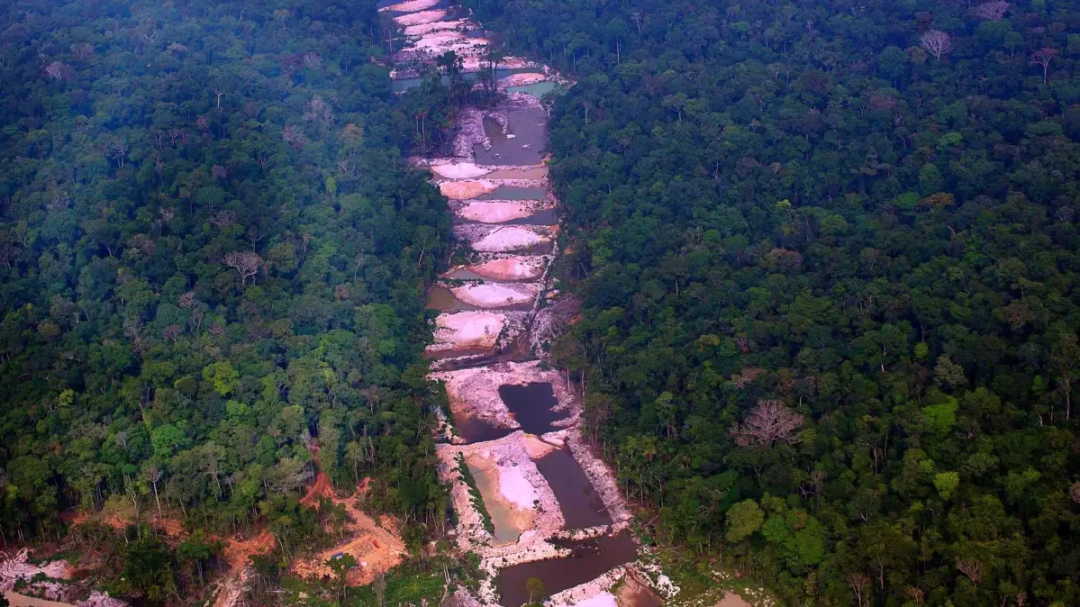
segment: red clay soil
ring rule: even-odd
[[[357,486],[353,495],[345,499],[335,498],[328,478],[321,472],[304,499],[315,504],[320,497],[328,497],[337,505],[343,506],[350,517],[348,538],[342,543],[312,556],[295,562],[293,572],[300,577],[332,577],[333,573],[327,562],[337,554],[351,554],[359,565],[348,572],[348,585],[363,585],[371,583],[380,574],[384,573],[401,562],[406,549],[396,530],[396,525],[390,517],[382,516],[378,523],[355,506],[357,497],[366,494],[370,487],[368,480]]]
[[[334,496],[332,484],[327,474],[320,471],[317,475],[315,481],[309,488],[306,494],[300,501],[300,505],[307,507],[317,507],[320,499],[324,497],[333,498]]]

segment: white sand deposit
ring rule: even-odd
[[[532,435],[525,435],[523,438],[523,443],[530,458],[535,461],[552,453],[557,447],[540,439]]]
[[[469,180],[467,181],[443,182],[439,184],[441,193],[448,198],[453,199],[471,199],[492,192],[499,186],[493,182],[484,180]]]
[[[403,26],[407,26],[432,23],[443,19],[447,11],[439,9],[419,12],[394,17],[394,21],[399,25]]]
[[[428,9],[438,4],[442,0],[409,0],[398,3],[379,9],[380,12],[414,12]]]
[[[451,20],[449,21],[440,21],[429,23],[408,26],[404,28],[405,36],[414,37],[437,31],[453,30],[464,29],[469,22],[465,20]]]
[[[465,304],[483,308],[497,308],[518,306],[522,304],[532,303],[538,297],[541,286],[537,284],[531,284],[513,283],[509,284],[489,283],[482,284],[471,284],[451,289],[455,297]]]
[[[472,248],[477,251],[484,252],[506,252],[524,249],[541,243],[550,242],[551,238],[537,233],[535,230],[522,226],[507,226],[491,233],[479,240],[472,243]]]
[[[438,177],[446,179],[474,179],[485,175],[491,172],[491,169],[482,167],[470,162],[455,163],[431,166],[432,172]]]
[[[467,269],[478,275],[488,277],[494,280],[535,280],[542,276],[548,259],[543,256],[516,256],[488,261],[480,264],[466,267]]]
[[[423,35],[406,49],[425,52],[435,55],[440,55],[448,51],[452,51],[460,55],[480,54],[485,52],[488,41],[482,38],[471,38],[458,31],[437,31]]]
[[[436,319],[435,343],[427,347],[429,352],[438,352],[448,350],[476,348],[492,349],[506,322],[506,316],[500,313],[485,311],[465,311],[461,312],[440,314]]]
[[[574,604],[574,607],[616,607],[616,596],[609,592],[605,591]]]
[[[529,73],[519,73],[510,75],[499,80],[498,85],[501,89],[514,86],[523,86],[533,84],[547,80],[548,78],[544,73]]]
[[[534,504],[538,499],[537,493],[530,481],[516,464],[498,465],[498,482],[500,495],[519,509],[530,510],[534,508]]]
[[[527,217],[534,213],[536,205],[526,201],[476,201],[463,206],[456,212],[459,217],[468,220],[494,224],[506,222]]]

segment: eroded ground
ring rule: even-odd
[[[464,56],[465,71],[498,68],[497,85],[506,98],[493,108],[467,108],[459,113],[451,158],[413,158],[414,165],[430,170],[431,179],[450,200],[460,263],[449,269],[429,292],[428,308],[439,310],[427,355],[433,359],[431,379],[444,383],[450,403],[438,448],[441,478],[449,484],[458,522],[455,532],[458,550],[481,555],[481,567],[491,575],[474,595],[456,594],[459,604],[518,606],[529,599],[524,581],[538,576],[549,590],[548,606],[577,605],[588,607],[654,607],[677,591],[659,571],[640,560],[641,550],[629,529],[631,516],[606,465],[591,454],[579,431],[580,401],[574,386],[542,360],[546,347],[579,311],[573,299],[560,296],[548,271],[558,254],[559,206],[550,189],[546,159],[548,114],[539,96],[567,84],[549,69],[518,59],[502,60],[496,67],[486,63],[486,40],[460,12],[439,17],[437,5],[417,1],[414,12],[393,17],[404,27],[405,43],[395,57],[396,77],[409,84],[435,51],[453,50]],[[404,14],[402,3],[390,9]]]

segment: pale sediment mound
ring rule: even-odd
[[[499,335],[506,323],[506,316],[499,313],[483,311],[442,313],[436,319],[435,343],[427,347],[428,352],[438,352],[450,350],[479,348],[488,349],[494,348]]]
[[[478,275],[487,277],[496,280],[531,280],[541,278],[546,264],[546,258],[542,256],[519,256],[493,260],[478,265],[470,266],[467,269]]]
[[[498,85],[500,88],[504,88],[516,86],[523,86],[544,81],[549,78],[543,73],[519,73],[510,75],[499,80]]]
[[[473,249],[480,252],[507,252],[524,249],[543,243],[550,242],[551,237],[540,234],[535,230],[522,226],[506,226],[490,233],[471,244]]]
[[[409,47],[411,49],[428,52],[438,56],[447,51],[453,51],[459,54],[481,53],[489,42],[484,38],[471,38],[458,31],[448,31],[444,30],[424,34]]]
[[[447,11],[439,9],[440,10],[431,10],[402,15],[393,18],[398,25],[407,26],[432,23],[443,19]]]
[[[404,28],[404,32],[406,36],[418,36],[437,31],[455,30],[464,28],[469,23],[465,20],[453,20],[449,21],[440,21],[409,26]]]
[[[497,64],[497,69],[523,69],[532,68],[536,66],[534,62],[518,57],[509,56],[501,59]],[[463,61],[463,68],[465,72],[473,72],[490,69],[490,63],[485,58],[479,57],[466,57]]]
[[[489,384],[490,378],[479,367],[455,371],[435,373],[430,376],[434,380],[444,382],[451,411],[455,419],[467,418],[484,420],[496,427],[507,428],[518,428],[519,426],[499,396],[497,386],[493,390]]]
[[[535,436],[531,435],[525,435],[523,441],[526,451],[531,459],[535,461],[552,453],[556,448],[556,446],[546,442]]]
[[[406,0],[406,1],[398,3],[379,9],[380,12],[411,12],[422,11],[436,6],[441,0]]]
[[[571,409],[571,416],[568,421],[574,421],[572,397],[558,371],[540,369],[538,360],[524,363],[506,362],[496,363],[486,367],[477,367],[433,373],[429,376],[434,380],[444,382],[452,410],[456,416],[461,413],[471,417],[482,417],[496,421],[498,426],[515,428],[520,426],[510,414],[499,392],[500,385],[525,385],[537,382],[550,382],[558,403],[554,410]],[[528,452],[523,442],[523,452]]]
[[[512,284],[486,283],[484,284],[471,284],[451,289],[455,297],[466,304],[483,308],[491,308],[510,307],[533,302],[538,297],[540,290],[540,285],[534,284],[510,283]]]
[[[455,199],[471,199],[494,191],[498,187],[494,182],[483,180],[468,180],[470,181],[444,182],[439,184],[441,193],[448,198]]]
[[[627,566],[618,566],[590,581],[558,593],[550,597],[545,603],[549,607],[616,607],[616,598],[610,593],[610,589],[622,578],[626,575]]]
[[[460,162],[448,164],[434,165],[430,167],[432,172],[438,177],[446,179],[474,179],[485,175],[491,172],[491,169],[481,167],[471,162]]]
[[[575,603],[573,607],[617,607],[616,597],[609,592],[605,591],[597,594],[591,597]]]
[[[463,219],[493,224],[506,222],[527,217],[534,213],[536,205],[523,201],[507,201],[503,202],[483,201],[476,201],[463,206],[457,210],[457,215]]]

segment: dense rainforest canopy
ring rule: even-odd
[[[769,584],[784,604],[875,605],[1072,605],[1080,602],[1080,444],[1072,398],[1078,384],[1080,305],[1080,8],[1066,0],[1004,2],[718,1],[467,0],[512,50],[536,53],[579,81],[553,108],[554,185],[567,206],[573,241],[563,270],[577,282],[586,313],[555,352],[587,385],[586,417],[620,474],[629,495],[659,510],[659,535],[694,552],[720,554]]]
[[[387,67],[375,62],[384,45],[374,1],[332,0],[292,3],[14,0],[0,4],[0,403],[0,524],[6,541],[56,536],[65,509],[168,512],[215,533],[266,525],[286,550],[292,536],[317,529],[296,503],[318,467],[346,488],[367,475],[376,481],[376,505],[397,514],[407,524],[443,522],[446,500],[434,474],[429,388],[420,354],[430,334],[423,306],[424,288],[447,251],[451,220],[443,197],[403,160],[416,140],[411,100],[394,101]]]

